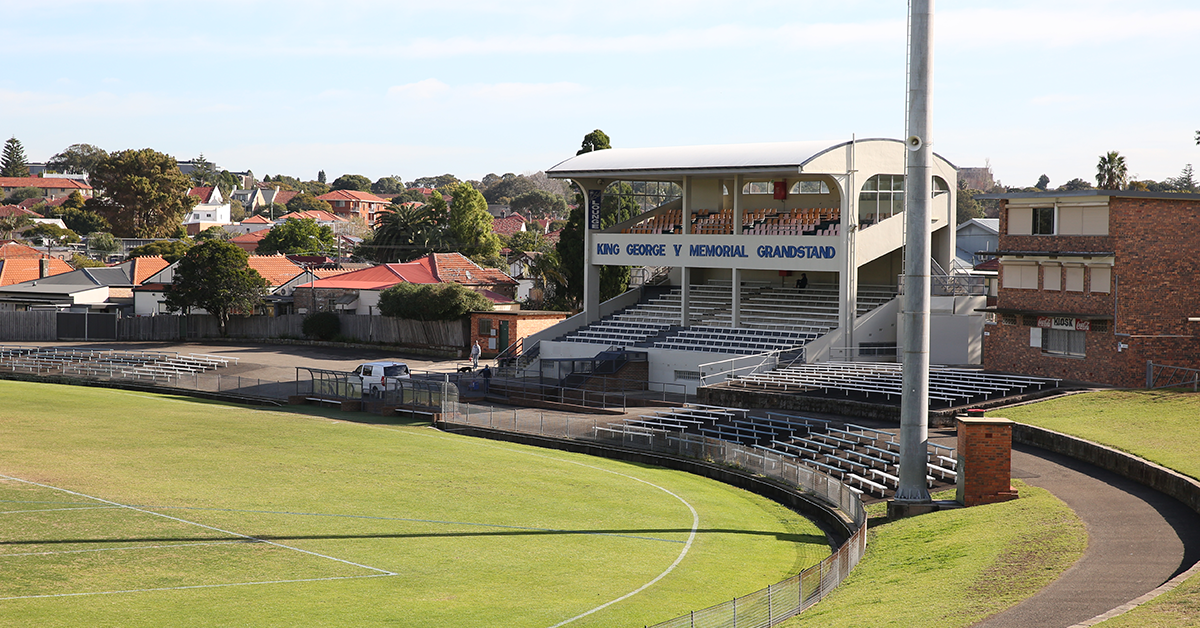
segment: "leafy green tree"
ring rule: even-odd
[[[160,256],[169,263],[173,263],[183,257],[192,246],[192,242],[185,240],[159,240],[131,249],[128,254],[129,258],[138,257],[143,257]]]
[[[118,253],[122,247],[120,242],[111,233],[105,232],[94,232],[87,235],[86,249],[89,254],[98,254],[106,256]]]
[[[314,211],[323,211],[328,213],[332,213],[332,207],[327,201],[321,200],[310,194],[303,193],[295,196],[290,199],[286,206],[287,211],[293,212]]]
[[[91,184],[104,193],[98,201],[100,212],[112,225],[114,234],[122,237],[151,238],[168,236],[181,222],[183,218],[197,204],[197,199],[188,194],[192,181],[180,171],[174,158],[148,148],[139,150],[127,150],[114,153],[99,162],[90,176]]]
[[[98,267],[103,267],[107,265],[103,262],[77,253],[72,255],[72,256],[68,263],[75,269]]]
[[[317,180],[319,183],[326,184],[327,180],[326,174],[324,170],[319,170]]]
[[[523,176],[507,173],[491,186],[484,188],[483,197],[490,203],[507,204],[515,198],[528,193],[534,192],[537,188],[533,182]]]
[[[599,150],[609,149],[612,147],[609,136],[599,129],[596,129],[584,136],[581,147],[577,154],[578,155]]]
[[[956,219],[956,224],[960,224],[974,218],[984,218],[984,209],[974,197],[980,191],[967,188],[964,181],[960,181],[960,185],[957,196]]]
[[[7,177],[30,177],[27,160],[22,143],[14,136],[5,142],[2,157],[0,157],[0,176]]]
[[[424,194],[416,189],[406,189],[391,198],[391,203],[399,205],[405,203],[415,202],[420,203],[425,203],[429,199]]]
[[[492,311],[494,307],[493,303],[481,294],[472,291],[457,283],[450,282],[437,284],[419,284],[401,283],[385,290],[380,295],[379,307],[381,315],[414,320],[456,320],[473,311]]]
[[[566,307],[562,309],[571,309],[583,300],[584,266],[584,209],[581,203],[570,211],[566,225],[561,232],[556,248],[557,256],[559,260],[558,273],[552,280],[556,285],[552,287],[558,301]]]
[[[548,251],[537,257],[529,267],[529,273],[534,277],[541,279],[543,290],[543,297],[539,307],[543,309],[566,311],[571,310],[576,301],[571,298],[566,292],[567,281],[562,272],[562,263],[557,250],[551,247]]]
[[[1080,178],[1076,178],[1067,182],[1058,188],[1059,191],[1072,191],[1089,189],[1093,189],[1093,186],[1088,182]]]
[[[565,215],[567,208],[566,200],[562,196],[541,190],[534,190],[522,194],[512,199],[510,206],[511,210],[533,218],[560,216]]]
[[[393,205],[378,218],[377,225],[370,238],[362,247],[361,256],[380,263],[403,262],[415,259],[435,250],[437,246],[443,239],[437,231],[435,221],[427,205],[417,206],[410,204],[401,206]]]
[[[1127,182],[1127,169],[1124,157],[1116,151],[1111,151],[1101,157],[1097,166],[1097,172],[1096,179],[1099,189],[1118,190],[1124,188]]]
[[[401,178],[395,175],[388,177],[383,177],[379,179],[370,187],[370,191],[375,194],[382,196],[393,196],[404,192],[405,188]]]
[[[202,153],[197,157],[192,159],[193,165],[193,169],[188,175],[192,180],[194,186],[206,186],[217,187],[220,174],[213,163],[208,161]]]
[[[1191,164],[1187,164],[1183,169],[1178,177],[1168,178],[1165,182],[1172,190],[1181,192],[1192,193],[1200,192],[1194,174],[1193,168]]]
[[[260,254],[282,253],[287,254],[309,254],[326,255],[336,252],[336,239],[330,227],[321,225],[311,218],[299,219],[290,218],[282,224],[275,226],[260,242],[256,250]]]
[[[1046,174],[1042,174],[1039,178],[1037,182],[1034,187],[1042,191],[1046,191],[1048,187],[1049,183],[1049,178]]]
[[[230,232],[219,226],[214,225],[202,231],[195,236],[195,241],[218,240],[229,241],[233,237]]]
[[[346,174],[335,179],[331,186],[332,190],[352,190],[366,192],[371,192],[371,182],[367,177],[355,174]]]
[[[504,244],[514,253],[520,253],[530,251],[536,251],[541,252],[549,249],[549,243],[540,231],[519,231],[508,237]]]
[[[84,143],[85,144],[73,144],[49,159],[46,165],[48,170],[55,172],[69,174],[87,174],[94,170],[97,163],[108,155],[106,151],[93,145]]]
[[[44,197],[45,193],[43,189],[35,187],[21,187],[13,190],[6,199],[6,202],[13,204],[18,204],[25,200]]]
[[[107,232],[111,230],[111,226],[105,218],[96,212],[89,209],[80,209],[69,207],[64,203],[51,215],[62,220],[68,229],[78,234],[89,234],[95,232]]]
[[[420,178],[408,183],[407,188],[429,188],[438,190],[456,183],[460,182],[458,178],[450,174],[445,174],[437,176]]]
[[[222,336],[227,335],[227,323],[234,314],[250,315],[260,305],[268,287],[267,281],[247,264],[248,257],[245,251],[230,243],[218,240],[210,240],[193,246],[179,261],[174,272],[173,284],[166,295],[166,304],[169,312],[181,311],[188,313],[195,308],[201,308],[218,319]]]
[[[76,243],[80,241],[80,237],[74,232],[52,223],[38,223],[23,232],[23,237],[28,240],[40,240],[44,242],[51,242],[61,245]]]
[[[331,191],[330,186],[321,181],[308,181],[300,184],[299,191],[317,197],[321,196]]]
[[[24,214],[13,214],[0,217],[0,231],[5,239],[12,239],[15,233],[35,224],[29,216]]]
[[[453,198],[450,204],[449,222],[448,227],[450,237],[457,245],[459,252],[470,258],[487,258],[495,255],[501,247],[499,239],[493,230],[493,218],[487,210],[487,204],[482,194],[468,183],[458,183],[450,186],[450,193]]]
[[[302,333],[306,336],[313,337],[323,341],[331,341],[341,333],[341,320],[337,313],[330,311],[322,311],[309,314],[302,321]]]

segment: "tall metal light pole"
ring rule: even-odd
[[[904,324],[899,485],[895,495],[895,505],[902,507],[932,503],[926,483],[927,463],[929,376],[929,335],[932,184],[931,117],[930,109],[932,66],[932,22],[933,0],[910,0],[909,33],[907,147],[909,151],[906,170],[905,193],[905,270],[902,318]]]

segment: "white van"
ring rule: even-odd
[[[360,387],[363,396],[380,396],[385,390],[397,388],[394,383],[389,387],[388,379],[405,379],[410,377],[409,367],[403,362],[386,361],[362,363],[354,369],[351,382],[356,382]]]

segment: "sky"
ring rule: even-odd
[[[312,179],[323,169],[330,181],[344,173],[405,179],[451,173],[463,179],[544,170],[575,154],[585,133],[602,128],[616,147],[677,146],[904,136],[907,3],[896,0],[604,0],[274,1],[0,0],[0,37],[10,52],[0,78],[0,134],[19,138],[30,161],[44,161],[73,143],[90,143],[110,151],[149,147],[183,160],[202,155],[225,169]],[[1195,80],[1197,4],[1194,0],[943,0],[934,6],[933,150],[959,167],[989,166],[1005,185],[1031,186],[1045,173],[1054,187],[1076,177],[1093,181],[1100,154],[1117,149],[1134,178],[1163,180],[1200,161],[1200,82]]]

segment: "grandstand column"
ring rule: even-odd
[[[693,210],[692,205],[694,201],[692,176],[684,176],[682,183],[682,208],[681,233],[686,241],[688,236],[692,234],[691,219]],[[690,299],[691,269],[685,266],[681,270],[681,276],[680,325],[685,327],[690,324]]]
[[[588,324],[600,320],[600,292],[599,267],[592,263],[595,255],[595,247],[592,236],[593,232],[600,230],[600,203],[605,183],[600,179],[573,179],[582,192],[584,203],[584,223],[583,228],[584,248],[584,268],[583,313]]]
[[[741,325],[741,296],[742,292],[741,288],[742,274],[742,270],[735,267],[732,271],[732,282],[731,293],[732,297],[731,314],[731,328],[739,328]]]
[[[742,194],[743,180],[743,174],[736,174],[731,184],[730,195],[732,199],[732,207],[733,217],[732,232],[734,236],[740,238],[743,234],[744,211]],[[731,327],[736,328],[741,327],[741,280],[742,270],[735,267],[732,271],[732,282],[731,295],[732,299],[731,316]]]

